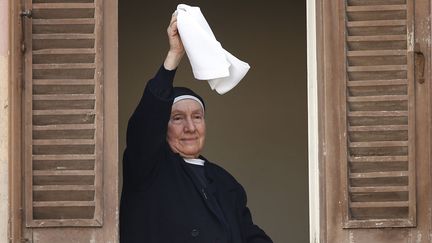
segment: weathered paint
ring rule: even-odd
[[[316,13],[315,0],[307,0],[307,46],[308,92],[308,135],[309,167],[309,214],[310,236],[310,243],[320,243],[320,219],[319,217],[320,213],[319,180],[318,141],[318,99],[317,76],[317,63],[316,40]]]
[[[412,240],[409,240],[410,236],[409,237],[410,233],[409,229],[405,229],[401,230],[397,228],[384,228],[380,229],[361,229],[353,230],[349,231],[348,236],[348,243],[368,243],[381,242],[404,243],[409,243],[407,242],[416,243],[422,243],[415,240],[421,240],[421,235],[419,239],[417,234],[417,239],[413,238]]]
[[[8,242],[9,202],[8,181],[9,183],[9,165],[8,167],[9,159],[9,102],[9,44],[9,0],[0,0],[0,34],[0,59],[0,242]]]
[[[100,233],[90,228],[81,228],[66,228],[62,229],[61,234],[52,230],[48,229],[43,229],[35,230],[33,234],[32,243],[58,242],[74,242],[93,243],[106,242],[101,239]]]

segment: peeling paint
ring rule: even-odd
[[[420,231],[417,235],[416,243],[421,243],[422,241],[421,242],[422,238],[422,235]]]
[[[352,231],[350,231],[349,234],[349,243],[355,243],[354,236]]]
[[[414,43],[415,45],[414,37],[414,33],[413,31],[409,31],[407,34],[408,50],[410,52],[414,51]]]
[[[93,238],[90,239],[90,243],[96,243],[96,238],[94,232],[91,237]]]

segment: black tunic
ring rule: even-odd
[[[257,226],[253,224],[250,212],[246,205],[246,195],[244,189],[230,174],[220,167],[202,157],[205,161],[204,172],[207,181],[205,185],[201,182],[192,169],[181,157],[170,149],[166,141],[167,126],[169,119],[173,100],[172,95],[172,85],[175,72],[166,70],[162,66],[154,78],[149,81],[140,102],[128,123],[127,136],[127,146],[123,156],[123,186],[120,209],[120,243],[187,243],[191,242],[208,243],[271,243],[271,239]]]

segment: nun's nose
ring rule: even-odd
[[[196,130],[196,127],[194,122],[192,118],[190,117],[189,116],[186,120],[186,122],[185,127],[186,131],[193,132]]]

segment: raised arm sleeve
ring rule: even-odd
[[[124,183],[131,185],[137,183],[150,174],[156,163],[155,155],[165,141],[166,138],[167,126],[170,116],[172,101],[173,80],[175,75],[176,70],[168,71],[162,65],[155,76],[147,83],[142,97],[138,105],[129,120],[127,129],[126,140],[126,149],[123,156],[123,175]]]

